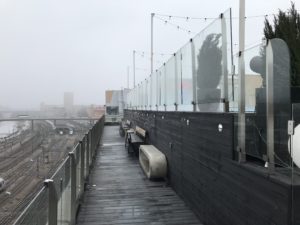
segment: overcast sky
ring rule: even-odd
[[[239,0],[133,0],[7,0],[0,0],[0,105],[12,108],[38,108],[41,101],[50,104],[62,104],[64,91],[74,92],[75,98],[75,104],[105,104],[104,92],[108,89],[119,89],[127,86],[127,66],[130,66],[130,87],[132,87],[132,54],[133,50],[150,52],[150,12],[172,15],[195,17],[216,17],[222,12],[231,7],[233,11],[233,16],[238,16]],[[193,36],[155,19],[154,24],[154,52],[167,54],[175,52]],[[290,0],[246,0],[246,15],[250,16],[276,13],[279,8],[285,10],[290,7]],[[246,45],[256,43],[262,38],[263,17],[247,20]],[[150,63],[146,53],[144,57],[137,55],[136,59],[137,75],[137,82],[143,80],[150,72]],[[194,32],[198,32],[210,23],[203,20],[189,21],[172,18],[171,21]],[[155,55],[155,69],[169,56]],[[233,32],[237,36],[238,28],[234,22]],[[296,0],[296,8],[300,8],[300,0]]]

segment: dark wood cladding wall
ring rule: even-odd
[[[265,173],[266,169],[256,166],[242,165],[233,160],[235,154],[234,149],[234,114],[208,113],[174,112],[134,111],[125,110],[125,119],[129,119],[132,123],[146,129],[149,133],[148,144],[153,144],[166,155],[168,162],[168,174],[171,185],[175,190],[195,212],[204,224],[223,225],[244,225],[291,224],[291,209],[290,205],[291,189],[287,181],[283,179],[272,178]],[[300,210],[299,199],[294,204],[294,210]],[[298,213],[294,213],[296,220],[293,224],[300,224]],[[299,186],[294,189],[294,196],[299,196]],[[222,133],[217,129],[220,123],[223,127]]]

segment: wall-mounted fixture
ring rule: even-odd
[[[187,126],[189,126],[190,122],[189,120],[186,120]]]
[[[218,131],[221,132],[223,131],[223,126],[224,125],[220,124],[218,126]]]

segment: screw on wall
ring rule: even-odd
[[[189,126],[190,122],[189,120],[186,120],[187,126]]]
[[[169,148],[172,149],[173,149],[173,143],[171,142],[169,142]]]

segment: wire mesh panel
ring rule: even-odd
[[[49,188],[43,187],[26,209],[21,215],[18,219],[15,225],[46,225],[48,222],[48,206],[49,196],[48,189]]]

